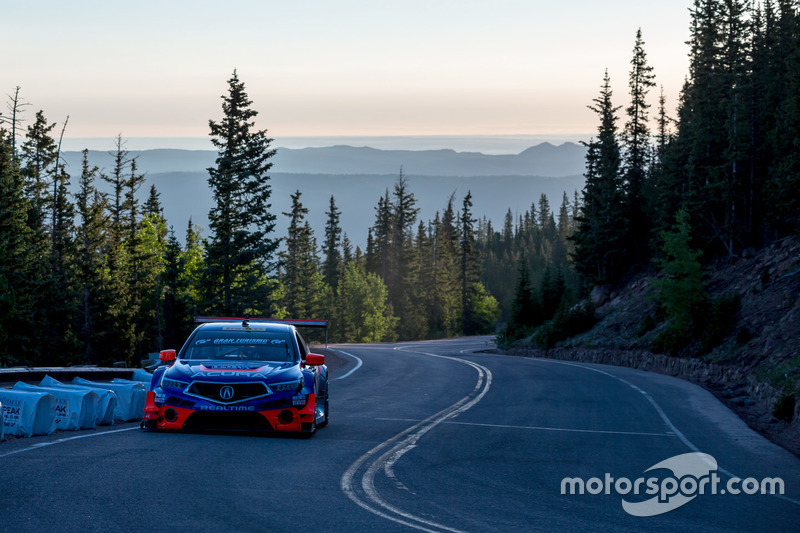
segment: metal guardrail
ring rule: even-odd
[[[110,380],[114,378],[131,379],[135,368],[82,367],[12,367],[10,368],[0,368],[0,387],[11,386],[18,381],[39,381],[47,375],[64,382],[70,381],[76,377],[80,377],[91,380]]]

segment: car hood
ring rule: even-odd
[[[179,360],[165,371],[165,376],[170,379],[190,382],[195,380],[234,381],[261,381],[276,382],[285,380],[296,379],[301,373],[298,363],[260,362],[245,362],[237,363],[217,361],[191,361]]]

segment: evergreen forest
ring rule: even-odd
[[[324,228],[311,228],[300,189],[292,194],[289,212],[274,213],[269,175],[275,150],[267,131],[255,129],[256,110],[235,70],[227,83],[219,119],[209,119],[209,133],[218,155],[205,183],[214,200],[207,229],[187,221],[184,228],[168,227],[157,191],[117,136],[112,168],[97,168],[85,152],[81,169],[67,169],[61,157],[61,141],[70,125],[51,121],[39,110],[32,117],[19,86],[12,91],[0,120],[0,366],[109,365],[120,360],[133,367],[161,348],[180,348],[198,315],[328,319],[331,342],[382,342],[496,333],[501,346],[532,335],[545,347],[592,325],[594,312],[586,297],[596,285],[619,286],[642,272],[657,276],[662,318],[672,323],[660,342],[671,353],[695,336],[698,319],[716,304],[703,298],[702,271],[715,261],[732,259],[800,231],[800,18],[797,1],[694,0],[689,31],[689,69],[675,110],[670,110],[647,57],[645,35],[633,30],[627,95],[615,97],[608,73],[600,80],[597,98],[587,103],[597,118],[597,132],[586,144],[585,188],[556,198],[531,198],[529,210],[494,222],[473,211],[472,195],[446,197],[432,219],[422,220],[416,198],[400,167],[394,187],[375,200],[366,243],[352,243],[342,229],[334,190],[331,195]],[[286,235],[275,235],[278,217],[288,222]]]

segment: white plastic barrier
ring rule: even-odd
[[[104,389],[113,390],[117,395],[117,407],[115,411],[115,420],[128,421],[142,419],[146,396],[146,388],[141,382],[119,383],[104,383],[94,382],[78,377],[72,380],[72,384],[90,387],[94,389]]]
[[[66,384],[46,375],[40,383],[40,387],[48,387],[61,388],[68,390],[87,392],[94,392],[98,397],[98,403],[95,415],[95,421],[96,425],[112,425],[114,421],[114,416],[117,404],[117,395],[113,390],[107,389],[97,389],[90,387]]]
[[[0,404],[2,402],[4,433],[20,437],[29,437],[37,435],[49,435],[55,431],[55,399],[51,394],[40,392],[28,392],[5,389],[0,389]]]
[[[65,430],[92,429],[97,427],[97,412],[99,400],[98,395],[92,390],[71,390],[63,388],[35,386],[22,382],[18,382],[14,385],[13,390],[50,393],[54,398],[56,403],[55,407],[56,429]]]
[[[132,381],[144,383],[146,388],[148,388],[152,380],[153,374],[142,369],[134,369],[132,376]],[[114,380],[119,379],[118,377]]]

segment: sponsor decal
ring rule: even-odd
[[[230,406],[208,405],[201,405],[196,409],[204,411],[255,411],[255,406]]]
[[[4,404],[2,407],[3,415],[3,426],[7,428],[13,428],[17,426],[19,422],[21,415],[21,408],[8,406]]]
[[[258,338],[250,337],[244,337],[240,338],[219,338],[213,339],[213,344],[218,345],[285,345],[286,341],[282,339]]]
[[[225,371],[199,371],[194,374],[195,377],[236,377],[259,378],[263,379],[267,377],[269,373],[248,371],[231,371],[227,370]]]
[[[212,363],[209,367],[203,365],[204,368],[216,370],[250,370],[252,371],[257,370],[262,367],[253,368],[249,366],[240,364],[238,364]]]
[[[57,425],[61,424],[64,420],[69,418],[70,412],[70,405],[68,400],[64,398],[58,398],[57,403],[55,407],[55,420]]]

